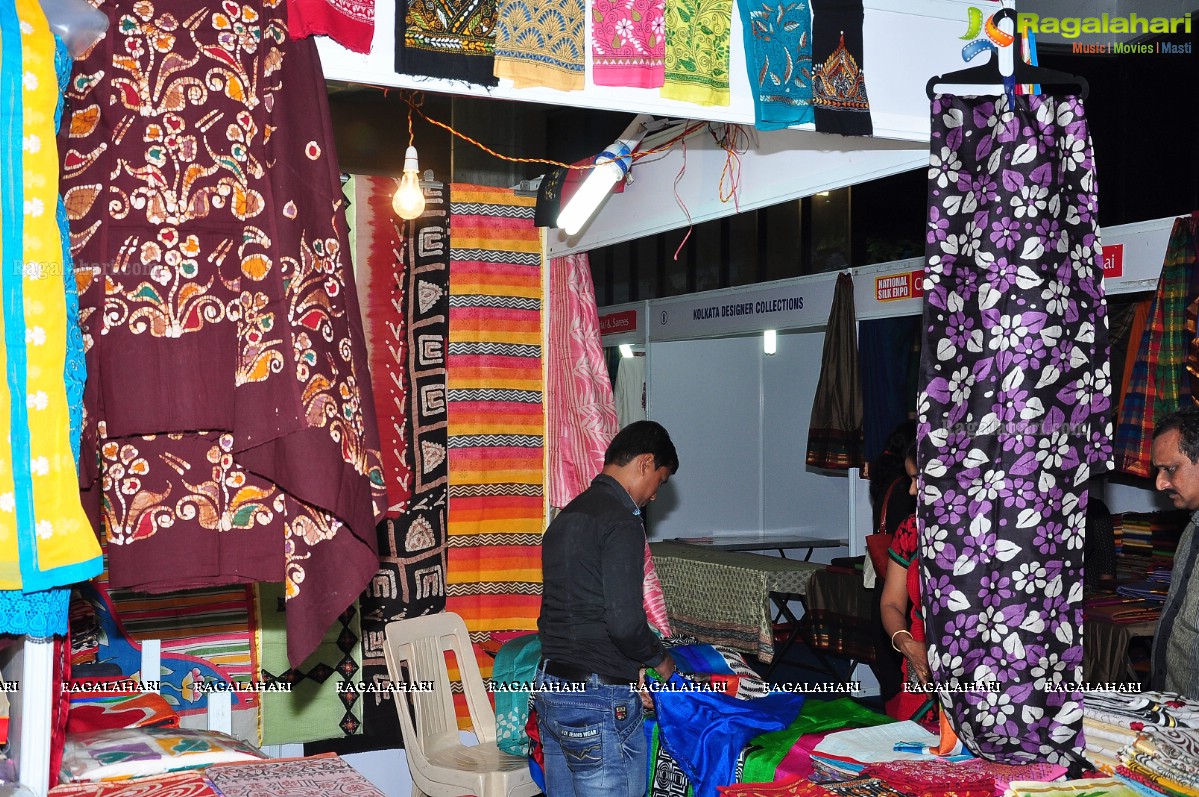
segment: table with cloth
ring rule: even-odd
[[[850,665],[847,678],[851,677],[858,663],[872,664],[876,658],[876,643],[881,633],[881,622],[878,618],[877,594],[862,586],[862,573],[856,570],[830,567],[816,572],[808,584],[804,603],[806,611],[801,625],[801,631],[808,645],[817,658],[831,672],[835,672],[825,659],[826,655],[848,660]],[[786,651],[780,650],[778,656],[784,655]]]
[[[1130,623],[1114,622],[1089,617],[1084,620],[1084,680],[1093,683],[1139,683],[1141,679],[1133,669],[1128,652],[1133,639],[1141,637],[1153,638],[1158,620],[1145,620]]]
[[[782,609],[789,598],[803,598],[812,576],[822,565],[752,553],[723,551],[682,543],[665,541],[651,543],[650,547],[662,586],[674,633],[693,637],[704,642],[723,645],[752,654],[765,663],[773,662],[775,651],[771,600]]]

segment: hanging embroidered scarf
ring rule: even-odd
[[[918,502],[922,595],[933,680],[945,683],[997,682],[997,690],[940,695],[956,735],[976,755],[1007,764],[1042,762],[1069,766],[1082,756],[1080,692],[1047,690],[1048,685],[1082,681],[1082,555],[1088,479],[1110,468],[1110,392],[1106,318],[1092,148],[1080,99],[1022,95],[1010,98],[939,96],[933,101],[925,311],[918,427],[920,479]]]
[[[814,13],[813,28],[813,100],[816,130],[822,132],[870,136],[873,132],[866,86],[862,29],[864,14],[861,0],[812,0]]]
[[[1191,380],[1182,376],[1196,344],[1193,333],[1188,334],[1185,324],[1187,309],[1199,299],[1193,292],[1192,284],[1199,269],[1197,246],[1199,241],[1199,222],[1192,217],[1182,217],[1175,220],[1157,288],[1137,350],[1131,378],[1121,405],[1115,445],[1115,463],[1124,472],[1144,477],[1151,474],[1152,432],[1157,419],[1191,403]]]
[[[764,130],[774,130],[813,121],[811,12],[808,3],[801,0],[750,0],[738,4],[741,15],[745,53],[750,85],[754,93],[755,127]]]
[[[449,309],[449,186],[424,186],[426,209],[418,219],[406,223],[398,219],[391,208],[394,179],[354,176],[356,242],[359,268],[366,268],[368,347],[372,354],[372,374],[383,391],[376,391],[376,401],[393,403],[385,410],[380,406],[380,417],[390,416],[392,426],[385,433],[408,496],[389,508],[389,518],[378,526],[379,564],[369,589],[360,598],[363,643],[362,676],[365,683],[380,684],[389,680],[383,646],[385,625],[391,621],[444,611],[446,596],[447,387],[446,364]],[[399,737],[398,715],[390,692],[365,694],[361,713],[372,745],[386,747]]]
[[[374,31],[374,19],[375,5],[374,0],[287,0],[289,35],[296,39],[312,35],[326,35],[344,47],[354,52],[366,54],[370,52]]]
[[[71,430],[70,395],[65,377],[70,373],[68,325],[69,303],[61,271],[63,239],[56,212],[59,204],[57,150],[53,145],[60,102],[58,68],[62,63],[61,45],[54,37],[39,4],[30,0],[0,1],[0,207],[0,261],[21,267],[0,269],[0,329],[4,342],[2,356],[5,376],[0,385],[0,439],[0,557],[1,633],[63,634],[66,629],[67,591],[58,589],[101,572],[100,550],[79,501]]]
[[[483,86],[499,85],[494,70],[496,0],[429,0],[425,2],[411,2],[397,5],[396,24],[396,71],[402,74],[463,81]]]
[[[838,276],[824,342],[820,375],[816,390],[808,433],[807,466],[842,470],[863,465],[862,400],[858,361],[852,276],[844,273]]]
[[[476,639],[489,631],[534,631],[540,608],[541,578],[540,542],[544,528],[544,381],[542,373],[542,279],[540,238],[533,221],[533,197],[516,196],[512,190],[452,184],[448,371],[449,507],[447,593],[446,609],[462,616]],[[479,664],[484,677],[491,675],[491,658],[482,653]],[[462,694],[455,694],[460,723],[466,715]]]
[[[592,8],[592,78],[595,85],[643,88],[657,88],[663,85],[665,77],[664,59],[665,55],[665,0],[594,0]]]
[[[709,106],[729,105],[729,57],[732,5],[731,0],[672,0],[667,5],[665,13],[666,38],[664,83],[660,92],[661,98],[678,100]]]
[[[374,527],[385,505],[374,413],[361,324],[347,246],[347,231],[325,95],[314,41],[289,39],[283,3],[266,0],[253,19],[239,18],[246,35],[229,37],[231,8],[199,0],[172,3],[168,12],[150,0],[116,0],[101,7],[112,19],[106,38],[76,68],[71,90],[72,120],[63,134],[62,162],[89,361],[84,461],[100,459],[100,472],[83,473],[82,484],[102,491],[112,585],[151,592],[255,581],[286,582],[289,660],[299,666],[378,568]]]
[[[496,0],[496,13],[494,71],[495,77],[512,80],[514,88],[545,87],[566,91],[585,89],[585,5],[583,0],[557,0],[553,2],[531,2],[527,0]]]

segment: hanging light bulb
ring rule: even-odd
[[[425,203],[423,192],[419,184],[419,171],[417,151],[415,147],[410,145],[407,149],[402,175],[397,189],[393,197],[393,209],[400,218],[407,220],[415,219],[420,216],[424,209]]]
[[[409,99],[408,119],[409,135],[409,144],[406,151],[405,160],[399,185],[393,197],[393,210],[401,219],[411,220],[420,216],[425,206],[424,195],[419,183],[419,174],[418,155],[414,143],[412,119],[412,100]]]

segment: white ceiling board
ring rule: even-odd
[[[928,144],[836,136],[795,130],[757,133],[758,144],[740,157],[738,203],[720,201],[720,181],[728,156],[707,133],[688,139],[686,149],[676,146],[658,159],[648,158],[633,165],[632,180],[623,193],[610,195],[593,218],[574,239],[567,239],[560,229],[550,229],[547,238],[547,254],[552,258],[618,243],[805,196],[927,166]]]
[[[864,68],[876,137],[928,141],[928,101],[922,90],[927,77],[962,66],[960,35],[965,31],[970,0],[864,0]],[[753,125],[754,109],[745,62],[740,15],[733,13],[730,49],[730,106],[713,107],[662,99],[657,89],[598,87],[590,83],[590,48],[587,52],[588,85],[580,92],[565,92],[542,88],[514,89],[505,81],[491,90],[465,83],[402,75],[394,71],[396,3],[378,3],[376,7],[376,30],[372,50],[366,55],[352,53],[323,36],[317,39],[326,79],[369,85],[624,112],[647,113],[662,117],[700,119]]]

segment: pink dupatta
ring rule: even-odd
[[[614,399],[600,340],[598,315],[588,257],[584,253],[550,260],[549,354],[547,403],[548,407],[549,493],[552,506],[564,507],[586,488],[603,467],[604,452],[617,430]],[[646,614],[650,623],[667,637],[671,632],[664,597],[647,541],[645,550],[643,591]]]

